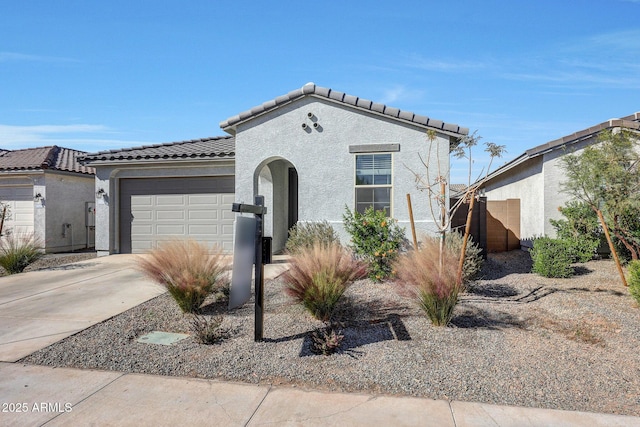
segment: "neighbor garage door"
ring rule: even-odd
[[[0,201],[4,203],[9,207],[8,211],[10,215],[9,219],[5,221],[3,234],[9,230],[18,233],[34,233],[34,210],[33,189],[33,185],[20,186],[0,186]],[[3,213],[0,209],[0,215]]]
[[[234,213],[231,212],[231,206],[234,201],[234,176],[223,177],[165,178],[122,179],[120,183],[120,253],[143,253],[157,246],[159,242],[173,238],[190,238],[211,245],[218,244],[226,251],[232,251]]]

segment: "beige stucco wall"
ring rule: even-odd
[[[248,203],[253,203],[253,198],[260,190],[258,172],[272,160],[284,160],[297,169],[299,186],[298,221],[316,221],[327,220],[333,225],[343,241],[348,241],[348,237],[343,228],[343,216],[346,206],[353,210],[355,203],[355,155],[349,152],[349,145],[376,144],[400,144],[400,152],[392,152],[393,166],[392,214],[409,232],[409,222],[406,193],[412,194],[414,215],[419,231],[430,233],[435,230],[434,220],[429,210],[427,194],[417,191],[413,171],[426,173],[418,154],[426,158],[428,147],[424,128],[399,122],[383,116],[361,111],[321,98],[310,96],[295,101],[237,126],[236,139],[236,199]],[[274,187],[273,192],[265,204],[269,210],[267,222],[268,230],[282,230],[287,221],[286,210],[283,206],[283,195]],[[449,135],[438,134],[436,143],[443,171],[449,171]],[[274,235],[274,250],[283,245],[285,237]],[[437,168],[435,150],[430,165],[434,175]],[[315,120],[320,126],[316,129],[311,126]],[[311,121],[307,115],[310,111],[315,118]],[[302,128],[303,122],[308,125],[307,129]],[[287,183],[281,173],[282,183]],[[271,175],[278,170],[271,169]]]
[[[48,252],[59,252],[87,248],[87,232],[94,233],[86,229],[85,216],[86,203],[95,201],[94,186],[94,175],[84,175],[45,172],[46,200],[44,209],[36,209],[36,220],[41,212],[45,214],[46,246]],[[88,241],[93,241],[93,235]]]

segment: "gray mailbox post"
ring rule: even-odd
[[[262,341],[263,337],[263,320],[264,314],[263,310],[264,296],[264,284],[263,273],[264,269],[263,264],[264,259],[262,238],[263,236],[263,215],[267,213],[267,209],[264,205],[264,196],[257,195],[255,198],[255,205],[236,203],[232,204],[232,211],[242,213],[254,213],[256,221],[254,262],[255,270],[254,289],[255,287],[255,302],[254,341]]]

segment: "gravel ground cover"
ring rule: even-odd
[[[321,326],[284,295],[281,282],[277,279],[266,283],[265,299],[264,342],[253,342],[253,302],[227,313],[225,301],[210,301],[203,312],[208,315],[223,313],[226,338],[214,345],[199,345],[193,337],[170,346],[138,343],[137,338],[152,331],[190,333],[189,317],[183,315],[167,293],[22,359],[24,363],[228,380],[268,384],[283,384],[323,390],[390,394],[535,407],[600,412],[640,416],[640,309],[619,281],[614,264],[609,259],[577,265],[578,276],[570,279],[547,279],[529,273],[531,265],[528,253],[515,251],[508,253],[491,255],[483,270],[484,279],[473,283],[461,298],[450,327],[434,327],[412,301],[398,295],[392,283],[375,284],[367,280],[357,282],[350,287],[339,310],[345,337],[340,354],[325,356],[311,354],[309,332]]]

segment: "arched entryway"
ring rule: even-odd
[[[272,157],[260,163],[254,172],[254,186],[253,191],[254,195],[264,195],[267,208],[264,226],[264,235],[272,237],[272,247],[274,254],[284,250],[288,236],[288,230],[298,222],[298,174],[294,165],[289,161],[280,157]]]

